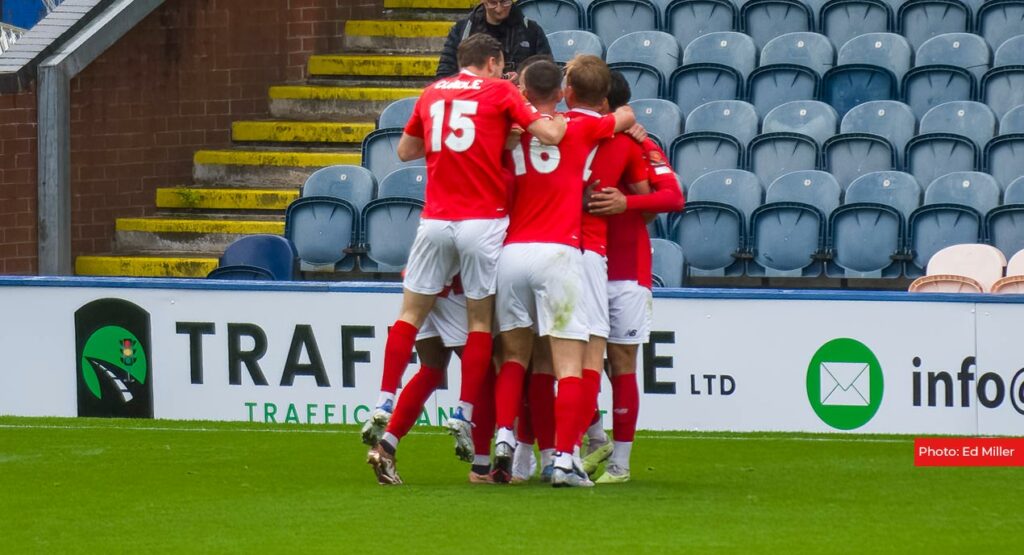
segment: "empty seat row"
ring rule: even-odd
[[[928,262],[926,275],[915,280],[909,287],[910,292],[944,293],[986,293],[1017,294],[1024,293],[1024,251],[1020,251],[1013,255],[1008,263],[1003,252],[989,245],[979,244],[958,244],[940,250]]]

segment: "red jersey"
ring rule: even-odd
[[[583,196],[585,165],[600,140],[611,137],[615,127],[615,116],[594,117],[590,114],[571,111],[565,115],[568,129],[558,146],[546,146],[526,132],[521,136],[520,143],[511,153],[516,178],[508,233],[505,243],[557,243],[579,248],[581,244],[581,200]]]
[[[415,107],[404,133],[424,140],[427,168],[426,203],[421,217],[440,220],[497,219],[507,215],[507,197],[505,181],[502,176],[502,155],[511,124],[516,123],[525,128],[541,117],[525,101],[514,85],[507,81],[476,76],[464,70],[460,74],[437,81],[425,88]]]
[[[634,280],[644,287],[652,288],[651,265],[651,246],[646,224],[643,217],[644,213],[679,211],[683,208],[684,200],[677,178],[661,148],[648,138],[642,145],[648,178],[652,191],[649,195],[627,195],[627,212],[608,217],[608,281]]]
[[[647,166],[643,158],[643,152],[639,144],[628,136],[620,133],[604,141],[599,145],[590,165],[591,175],[586,179],[587,185],[600,181],[599,188],[620,186],[626,193],[625,187],[647,179]],[[583,248],[605,257],[607,240],[607,218],[603,216],[594,216],[584,211],[582,216],[583,234]]]

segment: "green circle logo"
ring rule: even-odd
[[[119,326],[106,326],[95,331],[86,342],[83,351],[81,365],[84,382],[91,393],[98,399],[102,398],[100,379],[111,380],[118,389],[126,391],[125,382],[137,381],[142,384],[146,382],[148,370],[147,357],[137,337],[129,331]],[[101,378],[100,373],[105,375]]]
[[[864,344],[850,338],[838,338],[825,343],[814,355],[808,368],[806,380],[808,399],[812,408],[823,422],[836,429],[849,430],[861,427],[873,418],[881,404],[884,390],[884,380],[881,366],[873,352]]]

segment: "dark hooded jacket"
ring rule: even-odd
[[[451,28],[442,51],[436,73],[436,77],[446,77],[458,73],[457,50],[462,40],[474,34],[483,32],[492,36],[502,44],[505,61],[505,72],[515,71],[518,64],[530,56],[537,54],[551,54],[551,50],[543,29],[534,21],[524,16],[517,5],[513,4],[509,16],[498,25],[492,25],[487,22],[485,9],[482,4],[475,7],[467,18],[460,20]]]

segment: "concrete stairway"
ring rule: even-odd
[[[158,189],[155,217],[117,219],[112,254],[77,257],[76,273],[80,275],[175,277],[203,277],[217,265],[217,259],[231,242],[246,234],[284,234],[284,210],[298,195],[305,178],[318,168],[338,164],[360,164],[360,142],[374,129],[376,116],[391,101],[417,95],[434,74],[438,53],[453,22],[479,0],[384,0],[384,12],[378,20],[347,21],[343,54],[310,56],[307,82],[299,86],[274,86],[269,89],[270,121],[236,121],[232,127],[232,148],[225,150],[203,150],[194,155],[193,184]]]

